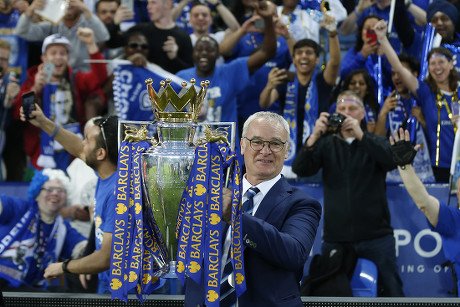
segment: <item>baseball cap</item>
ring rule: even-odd
[[[70,53],[70,46],[71,46],[70,42],[67,38],[63,36],[59,33],[56,34],[53,34],[45,38],[42,45],[42,54],[45,54],[46,50],[49,45],[56,44],[60,44],[65,46]]]

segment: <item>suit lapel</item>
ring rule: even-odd
[[[292,188],[287,182],[283,176],[269,191],[264,197],[255,214],[255,216],[263,220],[267,220],[267,218],[273,210],[275,208],[281,204],[289,195]]]

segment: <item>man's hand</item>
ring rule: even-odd
[[[373,54],[374,54],[378,51],[379,45],[379,43],[377,42],[369,43],[369,41],[373,38],[367,38],[362,47],[361,52],[362,56],[366,58],[370,55]]]
[[[385,21],[386,20],[381,20],[375,24],[373,28],[377,36],[377,40],[380,42],[387,39],[387,25]]]
[[[25,13],[29,6],[29,3],[27,1],[23,0],[18,0],[20,1],[16,1],[13,5],[14,8],[19,11],[20,14]]]
[[[173,36],[168,36],[166,41],[164,42],[163,46],[163,50],[167,55],[170,60],[172,60],[175,58],[176,58],[178,51],[179,48]]]
[[[140,67],[146,67],[147,65],[147,60],[144,55],[139,53],[134,53],[136,54],[133,54],[127,58],[132,64],[132,65]]]
[[[326,13],[322,15],[324,16],[322,23],[321,21],[320,27],[326,29],[329,33],[337,30],[337,22],[334,17]]]
[[[275,33],[282,36],[286,39],[288,39],[290,36],[291,35],[287,27],[281,20],[282,19],[277,19],[275,25]]]
[[[420,124],[425,128],[426,124],[425,118],[422,109],[418,106],[413,106],[411,110],[411,115],[415,117]]]
[[[364,134],[361,128],[360,123],[357,119],[347,116],[345,120],[343,121],[341,129],[341,132],[347,135],[352,135],[350,136],[357,138],[355,139],[361,140]]]
[[[77,30],[77,36],[82,42],[86,44],[89,54],[93,54],[97,52],[99,50],[97,45],[95,41],[94,32],[91,28],[83,27],[79,27]]]
[[[317,120],[316,119],[315,125],[313,131],[307,141],[306,145],[309,147],[313,146],[316,141],[324,134],[327,132],[329,125],[329,120],[330,114],[326,112],[322,112]]]
[[[6,87],[6,92],[4,101],[4,105],[6,108],[10,108],[12,105],[13,101],[19,93],[20,91],[20,87],[18,83],[16,82],[9,82],[9,83]]]
[[[94,34],[93,30],[91,28],[85,27],[79,27],[77,30],[77,36],[81,41],[87,45],[89,45],[95,43]]]
[[[405,169],[405,165],[411,164],[415,157],[417,151],[420,147],[420,145],[416,145],[415,148],[410,141],[410,135],[408,130],[403,130],[401,127],[398,134],[398,130],[394,130],[394,139],[391,135],[389,138],[390,143],[392,146],[391,148],[394,162],[403,169]]]
[[[88,289],[87,282],[91,280],[91,274],[79,274],[79,279],[81,284],[84,289]]]
[[[91,16],[91,13],[87,6],[85,5],[84,1],[80,0],[69,0],[69,7],[72,7],[78,9],[82,14],[83,12],[88,20],[90,16]],[[89,17],[87,16],[86,16],[89,12]]]
[[[395,98],[396,90],[393,90],[390,94],[385,100],[384,105],[383,105],[381,110],[379,116],[387,116],[389,112],[393,110],[397,107],[399,99],[400,98],[396,97]]]
[[[269,1],[254,1],[255,6],[255,10],[259,16],[260,16],[264,19],[272,19],[273,17],[274,10],[272,6],[274,4]]]
[[[366,9],[373,5],[375,2],[375,0],[360,0],[357,5],[356,8],[356,9],[360,15],[365,9]]]
[[[64,273],[62,269],[62,262],[57,262],[59,263],[53,263],[48,266],[45,270],[44,274],[44,278],[45,278],[50,281],[54,280],[59,276],[64,274]]]
[[[39,128],[41,128],[44,123],[48,120],[41,109],[38,105],[39,104],[35,104],[35,110],[31,111],[29,116],[34,119],[32,119],[28,120],[29,124],[30,123]],[[20,119],[23,121],[28,121],[25,117],[22,105],[20,108]]]
[[[222,195],[223,193],[222,210],[222,216],[223,220],[229,224],[231,224],[232,203],[233,191],[227,188],[223,188]]]
[[[44,65],[44,63],[41,63],[38,67],[37,74],[36,72],[33,88],[32,86],[32,90],[36,93],[39,93],[47,83],[46,81],[47,77],[47,73],[43,71]]]
[[[267,86],[267,87],[272,89],[276,87],[278,85],[286,82],[286,79],[288,75],[286,69],[281,69],[277,67],[274,67],[269,73],[268,77]]]
[[[115,25],[119,25],[124,21],[133,19],[135,15],[134,11],[129,9],[128,7],[124,5],[120,5],[116,11],[115,15],[114,16],[114,23]]]
[[[27,8],[25,11],[26,16],[30,19],[33,15],[35,10],[42,10],[44,9],[46,4],[46,0],[34,0]]]

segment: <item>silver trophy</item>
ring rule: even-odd
[[[183,82],[181,91],[178,95],[170,85],[171,79],[160,82],[161,87],[158,93],[152,88],[152,79],[147,79],[146,83],[149,95],[157,121],[156,127],[158,136],[158,142],[142,155],[142,173],[146,197],[153,214],[156,225],[161,233],[165,248],[162,259],[155,259],[161,270],[158,276],[168,278],[176,277],[175,271],[177,247],[176,232],[176,221],[181,198],[189,177],[195,156],[195,148],[193,141],[197,125],[196,123],[207,88],[209,81],[201,82],[201,89],[197,92],[194,79],[191,80],[192,86],[187,90],[187,83]]]

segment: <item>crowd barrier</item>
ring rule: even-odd
[[[4,293],[5,303],[6,307],[59,307],[66,306],[70,307],[99,306],[110,307],[115,306],[172,307],[176,307],[184,306],[184,295],[149,295],[142,305],[134,296],[130,295],[128,299],[128,304],[117,300],[112,301],[109,295],[83,294],[66,294],[58,293],[54,294],[34,293],[16,293],[11,292]],[[411,306],[416,307],[449,306],[460,306],[460,298],[356,298],[334,297],[302,297],[303,306],[314,307],[341,307],[345,306],[350,307],[356,306],[389,307],[406,307]]]
[[[387,189],[387,194],[391,216],[391,223],[395,230],[397,259],[399,271],[404,287],[405,297],[432,297],[443,298],[453,297],[448,293],[454,286],[451,269],[442,265],[446,260],[443,251],[441,237],[430,229],[424,215],[419,211],[403,186],[396,184],[388,184]],[[14,196],[25,197],[28,185],[21,183],[1,183],[0,188],[0,193]],[[321,184],[308,184],[292,183],[320,201],[323,205],[323,190]],[[447,204],[448,198],[448,184],[433,184],[427,186],[428,192]],[[312,250],[311,256],[320,252],[322,229],[322,221]],[[450,202],[451,207],[457,203],[456,195],[452,195]],[[308,274],[308,262],[305,267],[305,275]],[[317,306],[327,306],[325,305],[313,305]],[[456,306],[460,306],[458,302]]]

